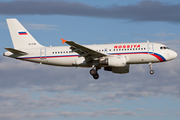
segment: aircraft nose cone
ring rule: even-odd
[[[174,51],[172,51],[170,57],[171,55],[171,59],[175,59],[177,57],[177,53]]]
[[[178,56],[176,52],[174,52],[174,58],[176,58]]]

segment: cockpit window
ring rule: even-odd
[[[161,46],[160,49],[169,49],[169,48],[165,46]]]

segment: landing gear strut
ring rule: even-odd
[[[149,63],[150,73],[151,75],[155,73],[154,72],[152,69],[152,63],[151,62]]]
[[[95,70],[94,67],[94,65],[90,71],[91,76],[92,75],[94,79],[98,79],[99,78],[99,74],[96,72],[100,69],[102,68],[97,68],[97,66]]]

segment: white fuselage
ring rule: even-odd
[[[92,45],[84,45],[84,46],[99,52],[101,52],[108,55],[112,55],[116,56],[120,55],[123,56],[127,56],[127,64],[140,64],[152,62],[152,63],[161,62],[167,61],[175,58],[177,55],[175,52],[169,49],[161,49],[161,47],[165,47],[165,45],[157,43],[151,43],[147,42],[149,43],[126,43],[122,44],[120,43],[116,44],[112,44]],[[91,67],[91,65],[86,64],[85,59],[85,58],[80,56],[76,53],[71,50],[69,46],[60,46],[58,47],[46,47],[30,49],[24,49],[21,51],[25,51],[29,54],[27,55],[21,56],[19,57],[15,56],[11,56],[11,52],[7,52],[4,54],[5,56],[14,57],[18,59],[33,62],[44,64],[59,66],[72,66],[87,67]]]

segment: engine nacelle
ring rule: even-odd
[[[126,66],[127,58],[126,56],[111,56],[107,58],[108,60],[108,66],[113,67],[122,67]]]
[[[112,71],[114,73],[120,74],[129,73],[129,64],[125,64],[127,65],[123,67],[104,67],[104,70],[107,71]]]
[[[84,57],[80,57],[74,61],[72,65],[79,66],[86,66],[87,65],[85,60]]]

